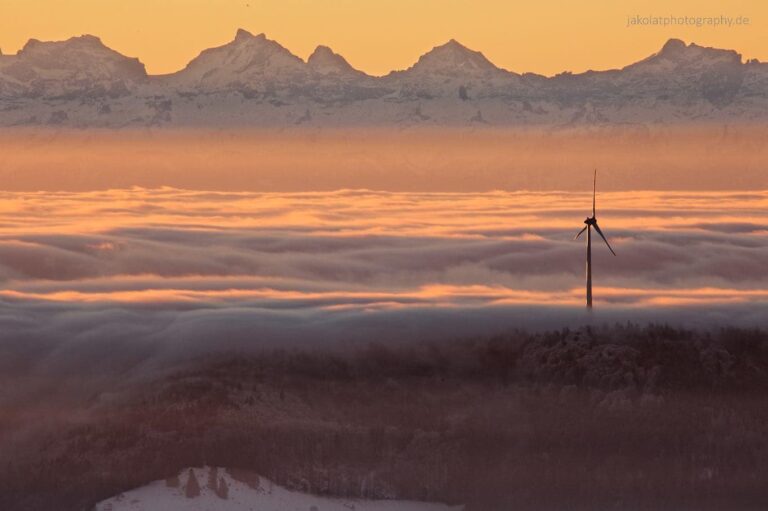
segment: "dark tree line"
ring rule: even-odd
[[[377,343],[346,350],[279,350],[254,354],[227,354],[193,363],[170,376],[132,388],[111,404],[88,409],[88,420],[39,438],[33,449],[0,465],[0,508],[7,510],[89,509],[95,502],[159,478],[190,492],[189,476],[173,479],[185,466],[225,466],[235,474],[259,474],[291,488],[321,494],[371,498],[408,498],[467,504],[468,511],[506,509],[768,509],[768,333],[757,330],[726,329],[703,332],[659,326],[618,326],[538,333],[520,332],[488,339],[469,339],[436,343]],[[226,496],[218,474],[209,474],[208,487]]]

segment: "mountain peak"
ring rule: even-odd
[[[683,40],[673,38],[667,41],[659,52],[654,57],[677,61],[697,61],[701,62],[714,61],[728,61],[732,63],[741,63],[741,54],[733,50],[729,50],[700,46],[694,43],[686,44]]]
[[[450,39],[449,41],[434,48],[420,57],[418,61],[407,71],[416,72],[451,74],[483,74],[502,71],[486,58],[481,52],[472,50],[468,48],[454,39]]]
[[[85,34],[86,35],[76,36],[63,41],[46,41],[44,42],[34,38],[29,39],[19,53],[23,53],[36,50],[40,48],[78,48],[87,49],[91,48],[95,49],[111,51],[106,45],[104,45],[100,38],[96,36]]]
[[[245,42],[253,40],[265,41],[267,40],[266,35],[262,33],[255,35],[248,31],[242,28],[239,28],[236,33],[234,40],[234,42]]]
[[[83,35],[62,41],[41,41],[31,38],[16,55],[2,58],[10,64],[4,70],[7,76],[11,76],[18,84],[30,84],[35,94],[45,97],[75,96],[85,94],[109,94],[115,96],[125,95],[129,93],[126,83],[142,83],[147,77],[145,67],[138,59],[125,56],[107,47],[97,36]]]
[[[679,54],[684,51],[687,47],[686,43],[680,39],[670,38],[664,45],[658,55],[672,55]]]
[[[305,63],[277,42],[267,38],[264,33],[255,35],[244,29],[238,29],[233,40],[221,46],[204,50],[181,71],[174,74],[173,81],[184,88],[215,90],[227,90],[240,87],[251,88],[266,81],[285,79],[286,76],[304,72]]]
[[[68,42],[85,45],[89,45],[104,46],[102,40],[97,36],[89,34],[83,34],[83,35],[69,39]]]
[[[238,29],[236,33],[235,40],[254,37],[252,33],[242,28],[238,28]]]
[[[312,70],[320,74],[347,74],[351,73],[360,74],[360,72],[356,70],[348,63],[344,57],[336,53],[329,47],[322,45],[318,45],[308,59],[307,64]]]
[[[701,46],[694,43],[687,44],[680,39],[672,38],[665,43],[660,51],[640,61],[625,67],[624,69],[660,72],[669,72],[682,66],[694,66],[698,67],[724,64],[731,65],[741,64],[742,58],[741,54],[733,50],[727,50]]]
[[[429,52],[426,55],[433,53],[441,53],[445,54],[449,53],[456,54],[477,54],[481,55],[483,53],[471,50],[456,40],[452,38],[445,43],[441,45],[436,46]]]
[[[446,47],[453,48],[462,50],[471,51],[465,46],[452,37],[451,39],[441,46]]]
[[[310,63],[319,59],[324,59],[333,58],[340,55],[336,54],[330,47],[323,45],[318,45],[309,57],[307,62]]]

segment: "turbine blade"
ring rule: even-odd
[[[587,230],[588,226],[585,226],[574,238],[574,240],[578,239],[580,236],[582,234]]]
[[[595,223],[594,226],[599,235],[600,235],[605,242],[611,252],[615,257],[617,255],[616,254],[610,245],[608,241],[599,227],[597,223]]]
[[[593,208],[592,212],[593,214],[592,216],[594,217],[596,213],[596,169],[594,169],[593,184]]]

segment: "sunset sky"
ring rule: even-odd
[[[451,38],[483,52],[497,65],[511,70],[552,74],[566,70],[577,71],[618,67],[640,59],[658,50],[667,38],[676,37],[703,45],[736,49],[746,57],[768,60],[768,40],[765,36],[768,3],[756,1],[729,1],[701,0],[677,1],[672,8],[667,2],[656,0],[617,2],[576,2],[561,0],[543,0],[536,2],[513,2],[506,0],[167,0],[2,0],[0,7],[0,48],[7,54],[17,52],[29,38],[58,40],[86,33],[100,36],[107,45],[125,54],[142,59],[150,73],[164,73],[179,70],[202,49],[230,42],[238,27],[273,38],[304,59],[318,43],[328,45],[346,57],[352,65],[374,75],[410,66],[421,54]],[[749,25],[712,27],[708,26],[627,27],[629,16],[749,17]]]

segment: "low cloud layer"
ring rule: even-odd
[[[47,369],[65,364],[70,357],[88,355],[95,371],[164,357],[292,343],[353,342],[372,339],[397,341],[491,334],[518,328],[543,328],[579,324],[587,319],[583,312],[584,242],[572,240],[590,209],[590,196],[582,193],[518,193],[436,194],[352,191],[282,194],[192,192],[170,189],[135,189],[84,193],[7,193],[0,196],[0,279],[0,338],[9,370],[25,361]],[[600,194],[597,218],[619,256],[613,257],[601,242],[594,245],[596,320],[664,321],[692,325],[766,325],[768,297],[768,193],[629,192]]]

